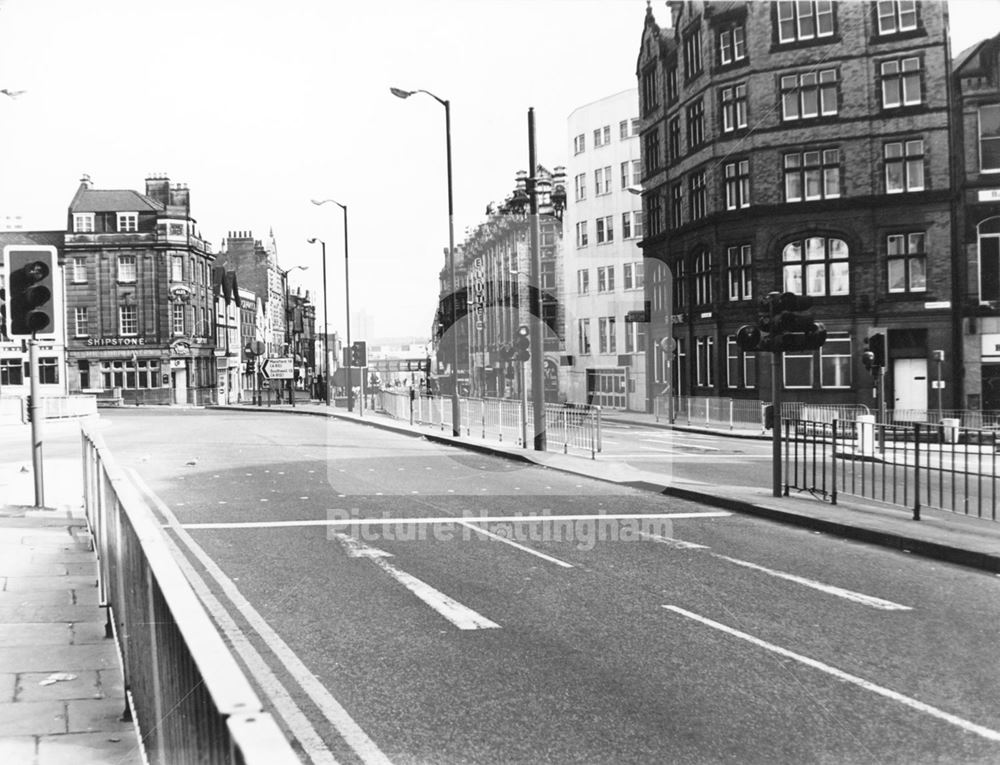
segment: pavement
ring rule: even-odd
[[[143,762],[133,724],[122,720],[126,704],[120,660],[115,642],[105,636],[106,614],[98,604],[97,566],[83,514],[78,424],[64,421],[46,428],[46,446],[57,456],[45,458],[45,509],[34,508],[34,485],[26,426],[0,426],[0,439],[24,439],[24,460],[0,462],[0,663],[0,762],[18,765],[76,765]],[[260,408],[244,404],[218,408],[338,418],[645,490],[1000,574],[1000,523],[925,508],[918,522],[903,508],[838,499],[837,506],[808,495],[774,497],[770,487],[733,486],[686,481],[664,471],[642,470],[608,456],[534,451],[511,444],[471,437],[454,438],[447,430],[403,422],[369,410],[361,416],[315,402]],[[757,429],[716,429],[673,425],[644,412],[605,413],[605,422],[769,439]]]
[[[836,505],[804,492],[775,498],[771,486],[710,484],[677,478],[666,464],[663,471],[640,469],[600,453],[594,460],[587,454],[563,454],[556,451],[539,452],[510,443],[472,437],[453,438],[447,428],[414,425],[368,409],[360,415],[318,402],[299,402],[293,407],[285,404],[261,408],[242,403],[222,408],[295,413],[302,415],[335,417],[536,464],[558,470],[651,491],[846,538],[1000,574],[1000,522],[922,507],[920,521],[914,521],[910,509],[840,495]],[[665,418],[646,413],[605,411],[602,417],[605,423],[636,425],[737,437],[770,440],[771,434],[758,428],[714,428],[676,423],[671,425]]]
[[[45,459],[45,508],[36,508],[27,426],[1,426],[0,438],[9,444],[23,439],[25,459],[0,463],[0,702],[0,762],[12,765],[80,765],[118,763],[125,765],[143,762],[133,724],[123,720],[126,703],[121,666],[115,640],[106,637],[106,612],[99,604],[96,555],[92,547],[82,508],[82,473],[79,456]],[[64,442],[63,453],[79,452],[78,423],[66,422],[46,428],[46,445]]]

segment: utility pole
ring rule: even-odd
[[[536,184],[537,163],[536,159],[534,111],[532,106],[528,111],[529,173],[526,183],[526,191],[529,198],[530,252],[529,307],[530,315],[531,361],[531,384],[535,450],[546,451],[545,403],[544,396],[543,320],[541,306],[541,278],[540,225]]]

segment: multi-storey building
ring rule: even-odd
[[[262,302],[265,313],[265,320],[259,328],[263,331],[263,339],[266,345],[265,356],[283,356],[287,346],[286,293],[286,273],[277,265],[277,248],[272,234],[267,247],[249,231],[230,231],[217,256],[217,263],[235,271],[239,285],[252,291]]]
[[[214,313],[211,272],[214,257],[210,245],[199,237],[191,212],[188,186],[171,183],[166,176],[154,175],[146,179],[145,194],[130,190],[95,190],[86,175],[70,204],[63,251],[67,337],[67,373],[69,393],[108,393],[119,389],[125,403],[205,403],[215,400],[216,376],[213,323]]]
[[[954,95],[955,170],[960,191],[955,230],[958,277],[956,281],[956,307],[958,314],[955,340],[951,348],[962,353],[960,406],[969,409],[1000,410],[1000,35],[982,41],[956,56],[953,71]],[[944,359],[950,366],[954,359]]]
[[[240,344],[241,336],[242,300],[234,271],[228,271],[222,266],[216,266],[212,268],[213,290],[215,305],[215,354],[217,366],[218,400],[220,404],[235,403],[241,399],[243,363],[243,350]]]
[[[0,257],[6,248],[17,251],[53,253],[52,293],[53,321],[49,327],[37,333],[40,392],[43,396],[64,395],[67,389],[66,372],[64,305],[65,295],[63,272],[61,268],[64,231],[43,231],[35,232],[12,230],[0,232]],[[27,396],[30,388],[29,354],[20,338],[8,338],[6,331],[9,296],[5,295],[0,286],[0,396]],[[0,258],[0,271],[4,270],[4,262]],[[0,279],[0,285],[6,283],[6,279]]]
[[[543,386],[546,401],[565,400],[560,373],[567,341],[562,262],[562,215],[565,204],[564,169],[557,166],[552,172],[540,165],[536,168],[535,185],[538,215],[539,272],[535,278],[531,264],[531,222],[527,172],[517,172],[515,191],[499,206],[491,203],[487,210],[488,219],[471,230],[463,243],[455,247],[455,292],[451,294],[451,270],[447,262],[440,274],[441,294],[434,332],[439,371],[444,371],[444,381],[457,355],[457,378],[463,392],[478,396],[508,396],[518,394],[516,367],[512,346],[520,326],[531,326],[532,299],[537,297],[542,325]]]
[[[647,320],[645,308],[643,252],[637,245],[644,235],[640,196],[642,171],[638,132],[638,95],[634,88],[599,100],[574,110],[568,120],[570,146],[566,175],[570,182],[564,221],[569,238],[563,250],[568,359],[572,362],[565,369],[565,393],[567,402],[593,404],[620,409],[646,410],[646,380]]]
[[[953,291],[949,111],[949,49],[946,4],[896,0],[862,3],[808,2],[670,2],[671,28],[661,30],[648,8],[637,66],[640,100],[643,199],[645,212],[643,252],[666,268],[647,269],[647,295],[653,310],[651,333],[655,336],[672,325],[673,342],[651,344],[653,376],[671,374],[675,393],[769,398],[771,355],[742,352],[734,340],[739,325],[756,320],[756,298],[771,291],[787,291],[812,297],[815,317],[825,323],[829,339],[819,351],[785,352],[777,375],[789,398],[812,402],[872,403],[872,379],[860,362],[866,338],[877,331],[887,337],[885,392],[889,408],[926,410],[934,377],[928,373],[937,350],[953,347],[951,312]],[[947,405],[951,406],[955,380],[950,365],[943,369]]]

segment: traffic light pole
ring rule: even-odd
[[[783,354],[779,349],[771,353],[772,359],[771,368],[772,378],[772,474],[773,496],[779,497],[783,496],[782,479],[781,434],[782,423],[781,410],[781,370]]]
[[[35,507],[40,509],[45,507],[44,494],[42,432],[42,407],[40,403],[40,385],[38,359],[38,341],[34,336],[28,340],[29,351],[30,387],[29,417],[31,425],[32,462],[34,475],[34,485]]]

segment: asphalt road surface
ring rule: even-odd
[[[1000,662],[996,661],[1000,584],[997,577],[677,500],[346,422],[272,412],[122,410],[103,415],[105,438],[170,530],[209,609],[307,762],[486,763],[1000,763]],[[708,447],[696,455],[700,469],[726,483],[745,458],[722,459]],[[643,439],[621,428],[615,435],[638,449]]]

